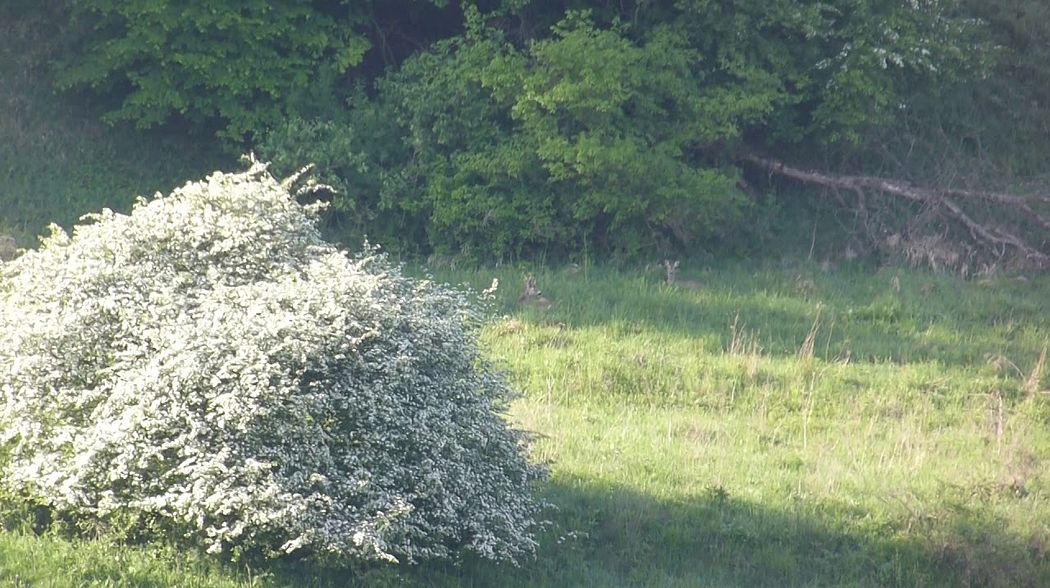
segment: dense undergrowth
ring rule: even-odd
[[[58,50],[60,25],[43,17],[22,19],[12,17],[9,7],[0,7],[0,75],[5,81],[0,86],[0,198],[0,233],[14,236],[22,246],[31,246],[51,221],[69,228],[81,215],[107,207],[120,211],[129,210],[137,195],[166,191],[192,178],[231,164],[236,160],[223,155],[213,141],[181,135],[170,127],[166,132],[142,134],[127,126],[109,126],[99,121],[100,108],[96,101],[86,96],[55,93],[50,68]]]

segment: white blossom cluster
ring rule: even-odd
[[[523,434],[508,427],[500,415],[509,394],[503,379],[480,358],[466,295],[428,282],[408,279],[372,249],[354,258],[323,242],[315,227],[316,210],[301,205],[258,163],[244,174],[215,174],[164,197],[139,201],[130,216],[105,211],[75,229],[71,238],[56,227],[40,247],[0,266],[0,439],[9,452],[0,483],[74,517],[102,520],[118,516],[162,521],[200,539],[212,551],[247,548],[338,561],[365,559],[399,561],[455,557],[468,550],[487,558],[516,560],[534,553],[539,506],[529,488],[542,471],[525,460]]]

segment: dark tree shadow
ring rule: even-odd
[[[871,513],[830,504],[826,516],[819,505],[800,502],[788,512],[735,497],[715,486],[700,498],[684,501],[662,501],[620,488],[597,488],[581,482],[551,484],[546,493],[559,507],[553,528],[543,536],[537,559],[519,567],[470,560],[456,564],[427,564],[402,568],[376,567],[351,573],[300,566],[277,566],[270,569],[272,584],[283,586],[608,586],[1043,586],[1050,585],[1050,560],[1040,542],[1011,535],[993,520],[977,520],[961,513],[923,531],[921,524],[911,522],[871,524]]]
[[[1017,335],[1023,331],[1050,330],[1050,280],[1041,277],[1024,282],[1006,279],[983,283],[904,269],[875,272],[863,266],[826,274],[807,264],[787,268],[751,263],[728,266],[701,276],[707,286],[700,292],[666,287],[657,276],[603,269],[585,275],[537,274],[538,284],[554,306],[547,312],[519,308],[516,303],[520,278],[509,270],[438,276],[454,283],[468,277],[471,287],[486,288],[494,275],[502,281],[499,310],[530,323],[564,326],[568,330],[604,327],[701,339],[713,349],[729,348],[733,325],[755,336],[768,357],[794,356],[810,330],[817,326],[817,358],[833,360],[848,352],[853,362],[935,362],[950,366],[985,365],[989,355],[1004,354],[1017,364],[1036,360],[1043,344],[1042,337]]]

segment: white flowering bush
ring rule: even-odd
[[[523,434],[508,427],[499,415],[509,395],[502,378],[480,358],[468,298],[455,290],[407,278],[372,249],[351,257],[323,241],[315,227],[316,209],[300,204],[258,163],[244,174],[216,174],[164,197],[139,201],[130,216],[103,211],[68,236],[56,227],[38,249],[0,266],[0,429],[7,453],[1,478],[5,489],[43,502],[58,513],[85,520],[159,521],[201,540],[212,551],[259,549],[271,555],[290,553],[337,562],[447,558],[471,551],[490,559],[513,560],[534,553],[539,505],[530,495],[530,483],[543,473],[523,457]]]

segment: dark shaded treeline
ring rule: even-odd
[[[740,162],[756,154],[828,171],[890,176],[925,185],[965,188],[1013,188],[1042,174],[1050,117],[1046,104],[1050,18],[1037,0],[924,0],[694,0],[637,2],[431,1],[212,2],[56,0],[14,4],[13,14],[61,23],[54,72],[58,88],[93,93],[105,106],[107,120],[147,127],[170,125],[220,139],[231,150],[255,149],[282,174],[314,161],[322,178],[339,190],[333,219],[348,236],[368,234],[393,249],[420,254],[454,254],[479,259],[589,255],[627,257],[667,251],[753,254],[787,246],[797,231],[785,220],[784,209],[821,210],[831,231],[862,236],[873,250],[880,233],[966,233],[965,225],[917,209],[845,198],[829,205],[818,197],[782,197],[792,187]]]

